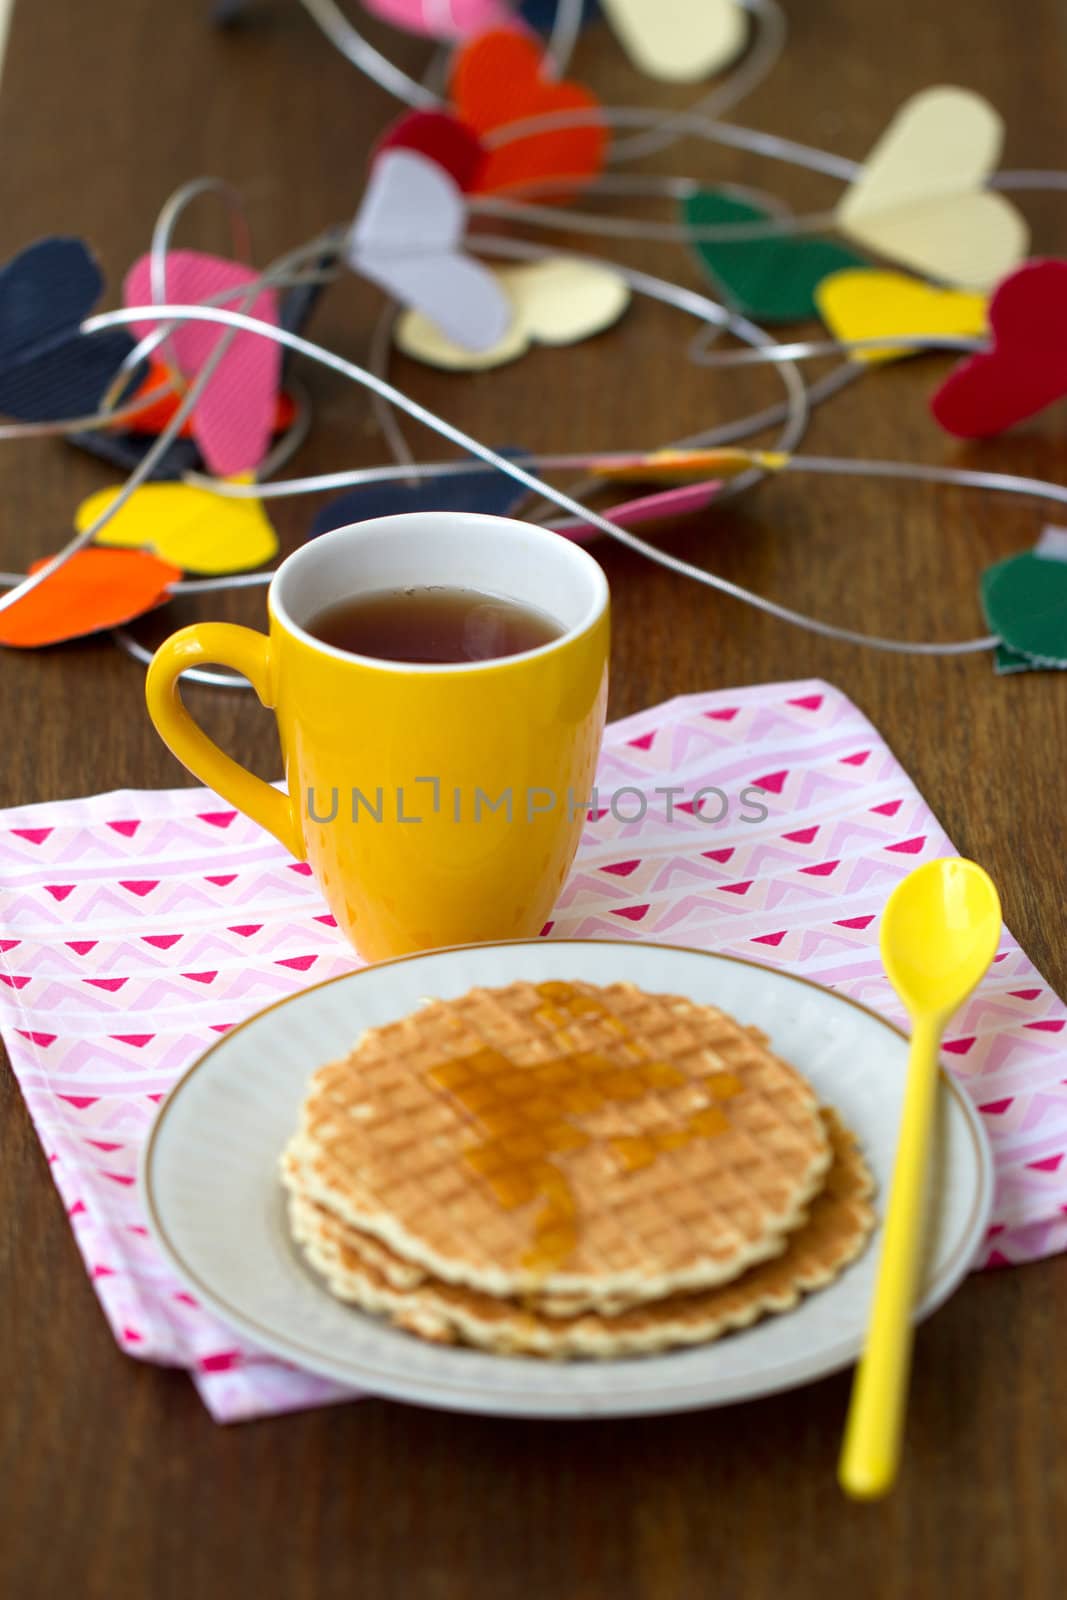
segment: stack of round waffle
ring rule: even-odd
[[[282,1166],[293,1234],[333,1293],[428,1339],[545,1356],[610,1356],[702,1342],[796,1304],[802,1294],[828,1283],[860,1252],[873,1224],[870,1176],[851,1136],[797,1072],[769,1051],[765,1038],[713,1008],[619,984],[521,983],[429,1004],[400,1022],[367,1031],[350,1055],[315,1074]]]

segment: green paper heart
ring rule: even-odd
[[[866,265],[863,259],[844,247],[825,239],[777,235],[749,240],[691,240],[691,245],[701,263],[717,284],[743,312],[760,322],[774,323],[810,319],[818,315],[813,292],[825,277],[843,269]],[[682,222],[689,227],[695,227],[774,220],[772,214],[714,189],[697,191],[681,204]]]
[[[996,669],[1002,673],[1043,668],[1067,668],[1067,561],[1026,551],[994,565],[982,574],[981,597],[987,621],[1002,642],[997,651]]]
[[[1000,643],[995,649],[994,658],[994,669],[997,675],[1013,675],[1024,672],[1041,670],[1041,664],[1008,648]]]

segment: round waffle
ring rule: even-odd
[[[706,1342],[756,1321],[760,1316],[791,1310],[803,1295],[827,1285],[861,1252],[874,1224],[871,1176],[851,1134],[832,1111],[823,1112],[834,1157],[825,1185],[812,1202],[807,1218],[789,1235],[782,1253],[719,1287],[676,1294],[607,1316],[590,1312],[570,1317],[551,1316],[515,1301],[433,1279],[395,1257],[385,1244],[340,1222],[334,1215],[295,1193],[290,1195],[290,1220],[295,1238],[336,1297],[386,1316],[397,1326],[434,1342],[468,1344],[500,1354],[525,1354],[546,1357],[617,1357]]]
[[[719,1011],[679,997],[646,994],[630,984],[516,983],[497,990],[476,989],[456,1000],[434,1002],[396,1023],[367,1031],[349,1057],[320,1069],[311,1082],[302,1122],[282,1166],[290,1190],[439,1280],[497,1296],[541,1296],[558,1311],[589,1305],[606,1308],[724,1282],[777,1253],[824,1179],[832,1154],[811,1087],[756,1035]]]

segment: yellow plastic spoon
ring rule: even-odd
[[[982,977],[995,955],[1001,928],[1001,909],[996,889],[987,874],[972,861],[956,858],[931,861],[912,872],[891,894],[882,919],[880,944],[883,964],[912,1021],[912,1035],[898,1145],[865,1349],[855,1377],[838,1470],[840,1486],[855,1499],[879,1498],[892,1486],[898,1466],[912,1344],[912,1316],[922,1252],[928,1155],[937,1097],[940,1040],[948,1021]]]

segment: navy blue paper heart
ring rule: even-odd
[[[85,244],[77,238],[48,237],[28,247],[0,269],[0,413],[31,423],[92,414],[133,344],[126,330],[116,329],[89,336],[79,333],[79,323],[90,314],[105,289],[101,272]]]
[[[128,474],[137,468],[154,440],[144,435],[97,429],[66,436],[70,442],[94,457],[112,464]],[[203,471],[203,462],[193,439],[179,438],[171,443],[149,473],[146,481],[178,481],[188,471]]]
[[[314,518],[308,537],[314,538],[335,528],[379,517],[423,511],[469,511],[495,515],[508,515],[526,492],[523,487],[495,468],[448,477],[426,478],[409,483],[400,479],[357,487],[322,508]],[[500,450],[501,454],[518,463],[528,459],[528,453],[515,450]]]
[[[546,35],[551,34],[558,7],[558,0],[523,0],[519,8],[520,15],[529,26]],[[582,15],[582,28],[586,27],[599,16],[600,8],[596,0],[584,0]]]

